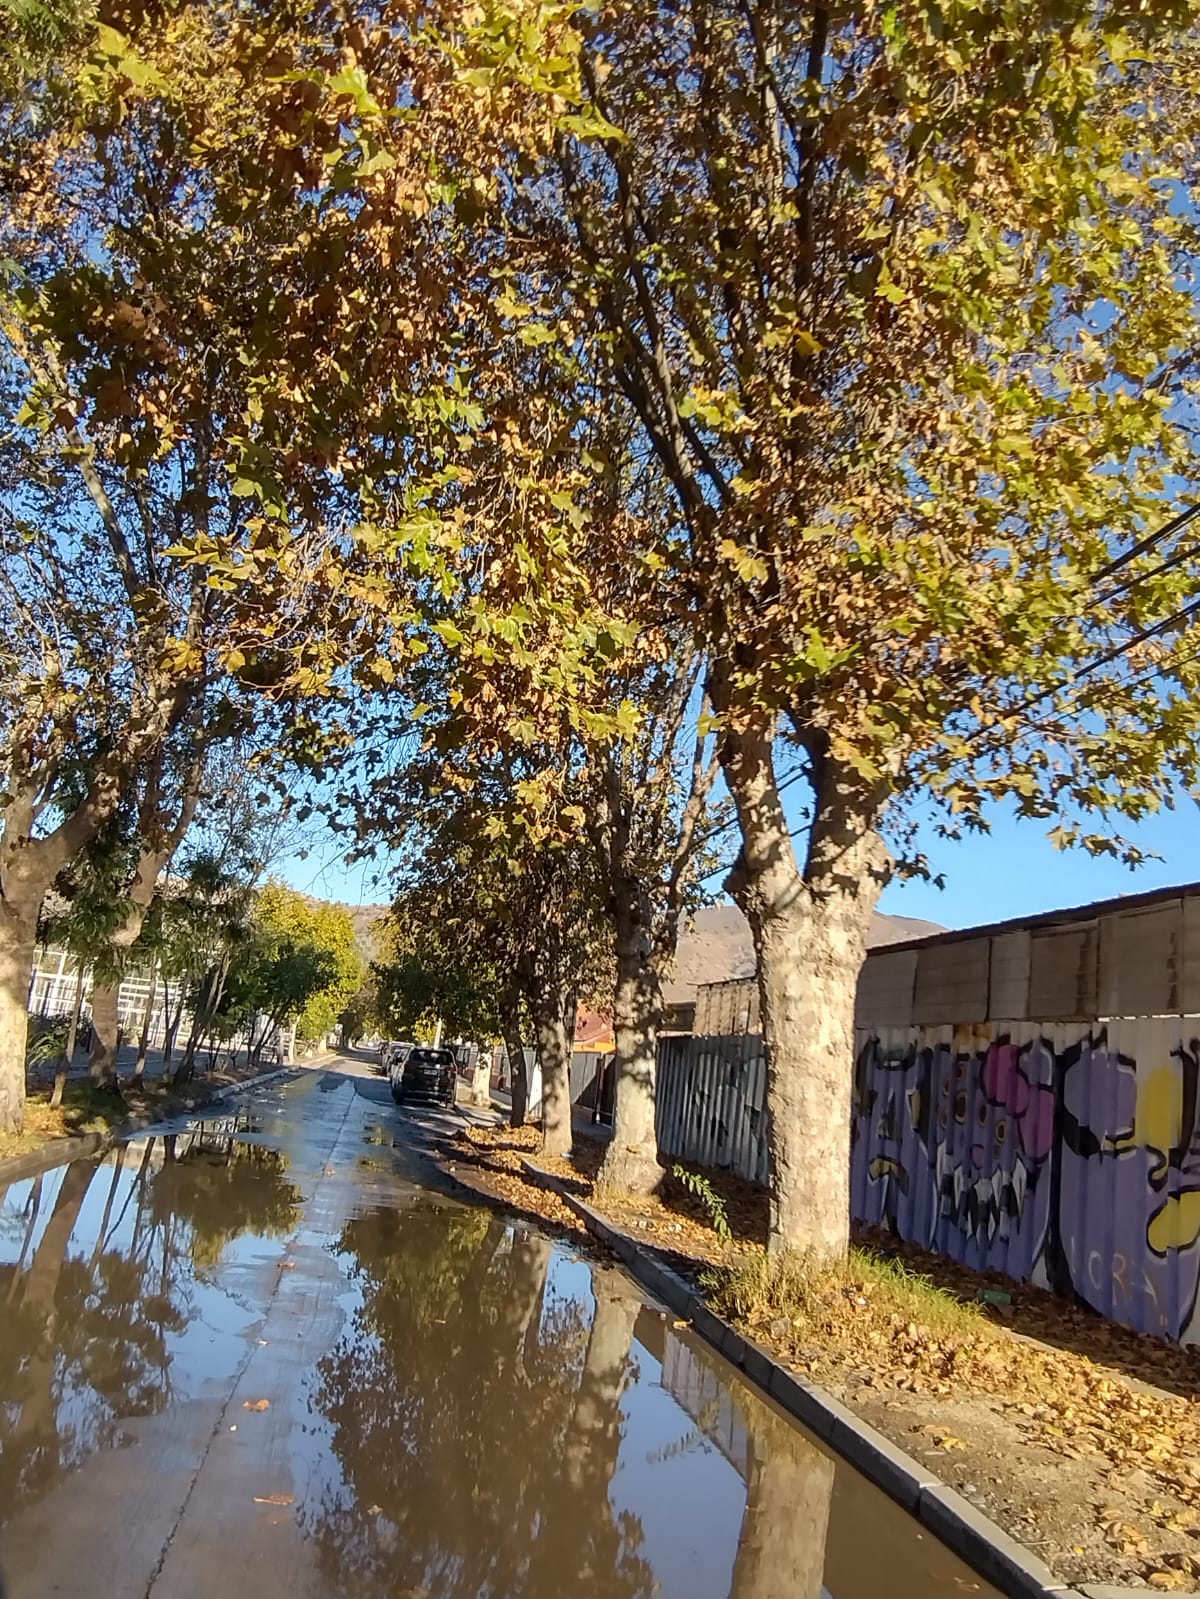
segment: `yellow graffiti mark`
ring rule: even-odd
[[[1172,1067],[1162,1067],[1152,1071],[1139,1087],[1136,1117],[1136,1133],[1139,1142],[1164,1154],[1176,1146],[1180,1138],[1183,1112],[1183,1077]]]
[[[1151,1219],[1147,1232],[1149,1247],[1158,1254],[1164,1254],[1170,1249],[1186,1248],[1200,1239],[1200,1190],[1193,1190],[1168,1199],[1162,1209]]]

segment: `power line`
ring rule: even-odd
[[[1167,523],[1147,534],[1124,553],[1110,562],[1092,576],[1091,582],[1096,583],[1122,569],[1141,554],[1145,553],[1161,540],[1171,535],[1200,514],[1200,502],[1194,505],[1187,507]]]

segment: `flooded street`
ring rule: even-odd
[[[100,1164],[80,1162],[0,1190],[0,1562],[12,1599],[57,1595],[208,1599],[217,1594],[335,1599],[806,1599],[994,1593],[852,1469],[835,1462],[618,1272],[517,1222],[437,1191],[418,1124],[394,1109],[381,1079],[329,1072],[263,1090],[231,1116],[130,1143]]]

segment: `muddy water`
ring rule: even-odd
[[[993,1592],[856,1474],[836,1463],[619,1273],[512,1220],[460,1204],[431,1184],[421,1125],[394,1113],[379,1082],[326,1075],[261,1097],[248,1115],[133,1143],[102,1164],[77,1163],[0,1191],[0,1558],[14,1599],[69,1593],[189,1599],[221,1594],[374,1599],[816,1599]]]

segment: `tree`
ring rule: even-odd
[[[378,980],[372,965],[368,970],[363,981],[344,1007],[338,1018],[338,1025],[341,1031],[341,1041],[344,1048],[352,1047],[366,1034],[384,1026],[381,1010]]]
[[[231,971],[240,957],[252,947],[254,934],[251,919],[253,884],[237,871],[236,865],[209,851],[199,850],[185,861],[182,883],[172,893],[166,907],[167,948],[164,954],[164,971],[178,980],[181,989],[180,1004],[186,997],[192,1005],[192,1024],[182,1058],[171,1079],[175,1086],[192,1080],[197,1050],[220,1013]]]
[[[133,832],[126,847],[127,873],[115,886],[112,925],[107,929],[103,947],[94,953],[91,1005],[92,1043],[89,1067],[92,1081],[103,1088],[116,1091],[119,990],[128,952],[138,939],[162,877],[191,824],[201,797],[204,762],[203,741],[186,739],[181,750],[160,749],[135,776]]]
[[[613,1008],[615,1097],[613,1134],[597,1178],[600,1187],[647,1193],[660,1181],[655,1124],[655,1086],[658,1038],[663,1016],[663,984],[676,952],[681,920],[698,901],[697,867],[719,822],[710,818],[710,796],[718,768],[709,707],[698,686],[702,667],[684,638],[673,651],[666,641],[659,660],[646,666],[623,703],[638,705],[636,729],[625,738],[599,741],[589,750],[590,788],[585,806],[588,832],[596,853],[598,874],[607,891],[605,909],[613,928],[615,967]]]
[[[1113,834],[1196,778],[1195,548],[1169,497],[1191,466],[1187,397],[1196,335],[1191,212],[1174,201],[1197,14],[1189,3],[1141,10],[1063,0],[1036,17],[998,4],[955,17],[923,0],[839,12],[752,0],[631,1],[574,18],[575,102],[547,146],[521,145],[498,189],[496,238],[527,291],[514,325],[582,373],[598,409],[627,404],[640,420],[644,451],[675,497],[677,536],[622,552],[632,575],[654,556],[653,615],[667,575],[708,663],[706,681],[742,842],[729,882],[755,933],[768,1068],[773,1243],[836,1258],[847,1246],[852,1003],[870,912],[895,860],[910,869],[908,818],[929,803],[944,808],[948,830],[986,826],[987,806],[1008,798],[1022,815],[1055,821],[1055,842],[1138,855]],[[484,102],[539,58],[481,28],[462,45],[467,91]],[[798,855],[780,796],[779,747],[802,760],[808,801]],[[636,619],[646,598],[631,583],[624,616]]]
[[[253,916],[259,942],[250,960],[249,982],[259,1008],[277,1025],[296,1020],[298,1036],[311,1041],[332,1030],[343,1007],[362,982],[363,968],[357,949],[352,919],[345,907],[312,900],[274,879],[264,884],[255,897]]]
[[[436,897],[423,895],[419,886],[398,896],[389,918],[386,952],[373,968],[380,1016],[389,1035],[396,1038],[430,1037],[440,1021],[448,1037],[491,1038],[499,1031],[495,995],[500,982],[488,951],[464,949],[441,921]]]
[[[387,842],[405,852],[406,864],[392,919],[396,960],[377,966],[383,990],[405,998],[404,1018],[426,1015],[441,994],[460,1020],[490,1021],[506,1042],[514,1071],[513,1120],[519,1126],[525,1114],[521,1010],[527,1008],[542,1076],[542,1148],[564,1156],[571,1149],[570,1062],[578,1001],[599,991],[610,969],[610,941],[597,910],[595,862],[583,839],[559,830],[546,796],[547,774],[507,753],[470,760],[469,776],[454,759],[443,758],[432,735],[425,750],[405,763],[364,814],[367,827],[386,816]],[[429,970],[439,948],[453,953],[440,975]]]
[[[488,1593],[514,1593],[544,1599],[569,1591],[580,1599],[649,1599],[655,1585],[637,1516],[615,1513],[609,1493],[621,1430],[619,1403],[629,1364],[632,1317],[606,1300],[591,1342],[581,1299],[545,1290],[551,1251],[546,1240],[476,1212],[437,1214],[421,1201],[402,1217],[394,1211],[349,1221],[339,1242],[362,1296],[337,1343],[320,1362],[312,1403],[324,1419],[348,1491],[309,1500],[305,1528],[319,1552],[327,1584],[358,1599],[378,1599],[419,1586],[453,1599]],[[522,1423],[516,1448],[510,1417],[519,1405]],[[578,1468],[569,1473],[556,1466],[569,1458]]]
[[[314,578],[323,548],[338,537],[325,513],[329,458],[304,452],[315,436],[297,421],[286,446],[292,473],[269,467],[279,410],[264,414],[263,394],[292,376],[289,318],[264,342],[263,294],[297,288],[294,251],[305,220],[268,156],[279,107],[249,90],[268,60],[220,7],[184,6],[170,19],[143,19],[137,42],[68,8],[23,6],[25,46],[0,58],[0,261],[0,387],[9,424],[0,443],[0,625],[4,671],[0,705],[0,1128],[21,1126],[24,1000],[39,908],[52,881],[118,811],[127,782],[187,721],[201,699],[229,673],[260,696],[304,692],[318,680],[302,618],[324,608],[331,593]],[[67,805],[63,788],[80,749],[88,753],[88,782]],[[245,203],[251,172],[259,173],[258,204]]]

